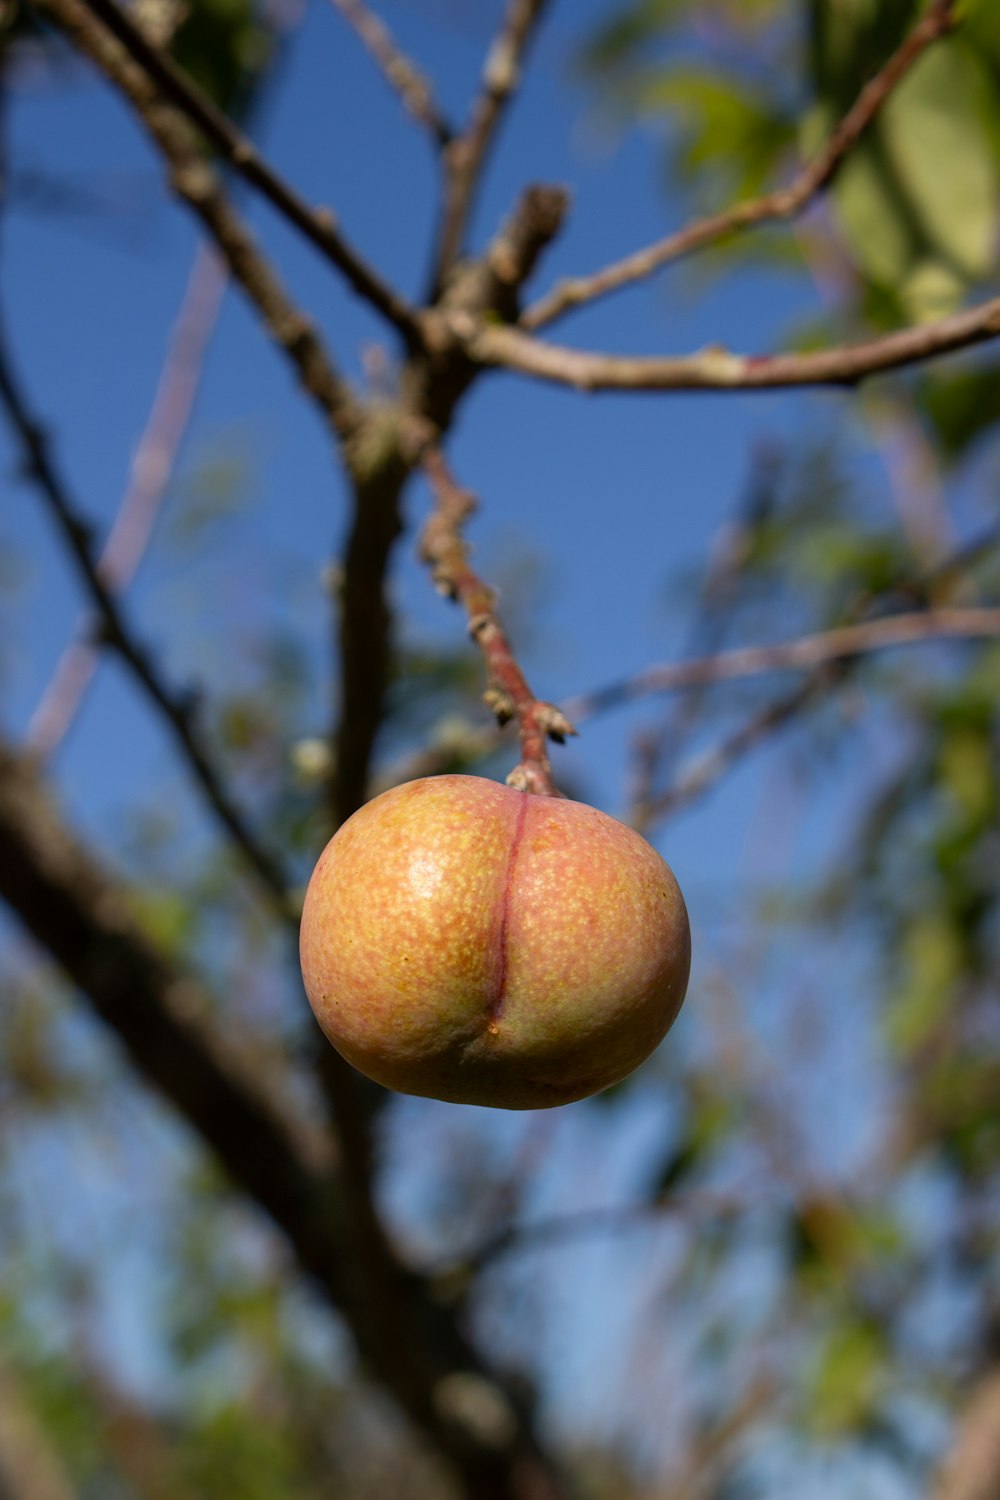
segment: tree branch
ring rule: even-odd
[[[149,41],[114,0],[82,0],[93,15],[115,37],[144,75],[153,81],[157,93],[200,130],[227,163],[274,205],[343,275],[352,288],[395,326],[409,346],[418,347],[421,341],[415,315],[405,300],[358,255],[339,232],[331,212],[313,209],[265,162],[255,146],[169,57]],[[70,19],[79,7],[64,7],[59,0],[35,0],[41,9],[54,16],[63,26],[78,25]]]
[[[360,0],[331,0],[332,5],[355,31],[410,116],[428,131],[439,147],[445,148],[456,134],[438,106],[431,83],[417,65],[398,46],[385,23]]]
[[[897,614],[834,628],[770,646],[739,648],[696,659],[650,667],[632,677],[567,701],[563,706],[569,717],[579,721],[642,697],[782,671],[804,669],[878,651],[946,639],[992,638],[1000,635],[1000,608],[971,607],[931,609]]]
[[[339,670],[339,699],[333,738],[333,774],[330,781],[329,816],[334,830],[366,800],[375,741],[383,718],[385,698],[392,667],[392,613],[386,584],[390,555],[402,528],[400,497],[412,467],[390,434],[386,436],[386,450],[370,465],[354,463],[351,468],[352,515],[338,588],[336,641]]]
[[[172,474],[176,457],[185,433],[200,380],[204,354],[222,304],[227,278],[214,253],[200,246],[174,327],[152,406],[132,462],[129,482],[96,569],[111,594],[118,594],[131,582],[145,551]],[[77,631],[77,638],[65,649],[29,724],[26,739],[35,754],[48,758],[66,735],[98,666],[100,625],[85,619]]]
[[[290,901],[290,884],[276,857],[260,845],[230,796],[195,723],[191,704],[172,692],[163,681],[148,650],[137,641],[94,556],[91,533],[52,458],[44,431],[29,407],[12,368],[8,351],[0,336],[0,396],[24,454],[26,471],[71,551],[85,587],[100,618],[104,640],[126,664],[170,730],[184,760],[220,824],[289,922],[296,919]]]
[[[959,1423],[953,1447],[944,1465],[938,1482],[932,1492],[933,1500],[995,1500],[1000,1491],[1000,1369],[994,1367],[983,1376],[974,1390],[964,1415]]]
[[[4,1364],[0,1369],[0,1500],[78,1500],[78,1495],[48,1434],[22,1393],[13,1371]]]
[[[766,705],[718,744],[696,758],[665,791],[638,804],[633,810],[629,821],[640,832],[647,833],[651,827],[703,796],[725,775],[734,764],[772,734],[785,727],[844,676],[850,659],[843,660],[815,668],[805,679],[787,694]]]
[[[689,356],[631,356],[579,350],[542,341],[513,327],[488,326],[470,317],[454,314],[448,318],[450,329],[469,356],[483,366],[501,368],[584,391],[750,390],[825,385],[852,386],[872,375],[901,368],[994,339],[1000,332],[1000,298],[995,298],[939,320],[861,342],[802,354],[740,355],[714,345]]]
[[[173,188],[201,219],[236,281],[252,301],[273,341],[284,351],[340,441],[350,441],[362,419],[353,395],[334,367],[311,323],[294,303],[227,198],[216,173],[206,161],[183,113],[158,99],[156,87],[101,24],[95,20],[81,0],[33,0],[39,9],[54,20],[130,102],[167,161]]]
[[[351,1197],[348,1151],[335,1160],[327,1137],[301,1119],[292,1101],[264,1088],[259,1074],[198,1016],[206,1005],[197,985],[163,958],[135,923],[130,899],[62,825],[28,761],[0,743],[0,896],[85,995],[95,1013],[118,1037],[140,1074],[170,1101],[220,1161],[238,1188],[266,1212],[288,1239],[302,1268],[348,1324],[366,1364],[448,1464],[466,1500],[564,1500],[561,1483],[537,1441],[526,1402],[503,1386],[468,1343],[454,1318],[422,1279],[401,1265],[375,1221],[358,1226]],[[474,1389],[500,1416],[490,1431],[468,1419],[454,1393],[463,1384]]]
[[[533,331],[552,322],[567,310],[595,300],[647,276],[664,265],[747,228],[764,222],[788,220],[800,214],[832,180],[840,167],[897,87],[928,47],[955,27],[954,0],[932,0],[931,6],[879,72],[868,82],[814,159],[805,165],[789,185],[705,218],[696,219],[674,233],[588,276],[566,279],[522,314],[520,326]]]
[[[435,293],[439,291],[462,251],[468,222],[472,210],[487,156],[509,102],[519,86],[522,66],[528,45],[546,7],[547,0],[507,0],[506,13],[486,58],[481,89],[464,133],[451,141],[445,155],[446,180],[435,272]]]
[[[522,760],[507,777],[507,783],[521,790],[549,796],[561,796],[553,781],[547,747],[549,737],[561,744],[566,736],[577,733],[567,717],[553,705],[535,699],[496,612],[496,593],[470,568],[469,548],[462,535],[463,526],[475,509],[475,498],[456,483],[439,449],[431,446],[423,456],[423,466],[435,497],[435,508],[427,522],[420,543],[421,558],[431,567],[433,579],[440,592],[463,605],[469,618],[469,631],[486,660],[489,685],[483,699],[502,725],[516,718],[521,745]]]

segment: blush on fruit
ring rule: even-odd
[[[310,1003],[329,1041],[360,1071],[392,1090],[451,1101],[518,1109],[564,1104],[603,1090],[627,1076],[659,1043],[680,1011],[690,968],[690,931],[684,901],[669,867],[642,837],[612,818],[582,803],[524,793],[482,778],[450,775],[412,781],[378,796],[351,817],[326,846],[308,886],[301,927],[301,964]]]

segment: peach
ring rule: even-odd
[[[519,1109],[565,1104],[604,1089],[627,1076],[660,1042],[682,1006],[690,964],[689,924],[683,898],[669,867],[644,839],[623,824],[585,804],[519,791],[479,777],[447,775],[409,782],[380,795],[353,815],[326,846],[308,886],[301,927],[301,964],[310,1003],[329,1041],[359,1070],[390,1089],[452,1101]]]

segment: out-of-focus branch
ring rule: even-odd
[[[196,724],[192,704],[166,686],[149,651],[136,639],[95,558],[91,533],[52,457],[44,430],[30,409],[13,370],[8,351],[0,337],[0,397],[24,454],[26,471],[67,544],[100,619],[103,639],[124,661],[170,731],[215,816],[287,919],[296,920],[290,897],[290,883],[277,859],[260,844],[231,797]]]
[[[1000,1493],[1000,1368],[994,1366],[981,1379],[973,1391],[963,1416],[959,1422],[953,1445],[943,1466],[938,1482],[932,1491],[932,1500],[995,1500]]]
[[[435,271],[435,287],[439,290],[462,252],[467,227],[487,157],[507,106],[519,86],[523,61],[533,34],[544,13],[548,0],[507,0],[505,15],[486,57],[481,89],[465,131],[450,142],[445,155],[446,180]]]
[[[330,211],[313,209],[265,162],[255,146],[167,54],[152,44],[114,0],[84,0],[84,4],[107,32],[114,36],[146,78],[152,81],[155,96],[169,102],[210,141],[223,159],[276,207],[341,273],[353,289],[397,328],[409,345],[419,346],[420,340],[414,313],[407,303],[343,238]],[[41,9],[78,34],[77,6],[68,9],[55,0],[35,0]]]
[[[552,704],[539,701],[531,691],[497,615],[495,592],[470,568],[469,549],[461,531],[476,507],[474,497],[456,483],[439,449],[432,447],[424,454],[423,466],[435,497],[435,507],[425,526],[420,545],[421,558],[431,567],[434,581],[441,592],[461,604],[468,614],[470,633],[485,657],[489,684],[484,700],[502,724],[516,718],[523,759],[507,778],[508,785],[544,795],[560,795],[554,784],[547,749],[549,737],[559,743],[576,732],[568,718]]]
[[[732,1222],[760,1206],[760,1186],[755,1183],[753,1192],[746,1188],[737,1193],[707,1190],[687,1191],[676,1196],[664,1196],[650,1201],[603,1208],[586,1209],[511,1224],[488,1236],[458,1261],[451,1260],[439,1268],[438,1275],[444,1283],[469,1279],[508,1255],[526,1253],[592,1236],[612,1236],[629,1233],[662,1219],[679,1220],[695,1225]]]
[[[973,607],[932,609],[881,617],[824,631],[769,646],[740,648],[693,660],[650,667],[630,678],[568,701],[562,706],[569,716],[578,721],[644,696],[784,671],[804,669],[878,651],[946,639],[979,639],[1000,636],[1000,608]]]
[[[312,324],[293,301],[223,191],[219,177],[206,160],[185,114],[160,99],[156,85],[102,23],[96,20],[82,0],[34,0],[38,8],[64,30],[74,43],[129,100],[165,159],[174,191],[191,206],[215,243],[233,277],[256,308],[271,338],[291,361],[301,381],[340,440],[349,441],[362,420],[351,390],[336,370]],[[136,33],[143,47],[149,45]]]
[[[353,28],[411,117],[428,131],[439,147],[447,146],[456,133],[439,108],[431,83],[413,60],[399,47],[385,23],[360,0],[330,0],[334,7]]]
[[[170,1101],[219,1160],[238,1188],[267,1213],[288,1239],[302,1268],[347,1322],[367,1366],[439,1453],[459,1483],[463,1500],[563,1500],[562,1484],[534,1435],[529,1411],[516,1394],[507,1392],[467,1341],[453,1314],[433,1297],[425,1281],[402,1266],[375,1222],[365,1227],[367,1256],[359,1255],[346,1148],[335,1155],[328,1137],[302,1116],[294,1100],[284,1095],[202,1018],[206,1003],[196,983],[164,958],[138,927],[129,898],[62,823],[29,761],[0,743],[0,897],[76,985],[123,1046],[141,1075]],[[470,1385],[497,1416],[490,1430],[465,1417],[457,1392]]]
[[[153,404],[132,463],[130,477],[119,511],[96,568],[111,594],[118,594],[130,583],[142,559],[172,475],[200,381],[204,355],[222,303],[227,278],[215,254],[202,245],[198,251],[175,325]],[[51,755],[67,733],[96,670],[99,658],[98,626],[84,620],[74,641],[66,648],[27,729],[26,742],[42,758]]]
[[[333,773],[330,781],[329,818],[334,830],[366,800],[376,736],[382,721],[392,659],[392,615],[386,582],[391,551],[401,531],[400,497],[411,467],[390,436],[384,453],[367,469],[363,465],[351,472],[352,514],[342,565],[337,601],[336,647],[339,672],[339,698],[333,740]]]
[[[763,741],[795,720],[800,713],[827,694],[846,672],[850,659],[816,668],[793,690],[757,712],[717,745],[695,759],[666,790],[634,808],[630,820],[637,830],[647,833],[654,824],[663,820],[704,795],[741,759]]]
[[[0,744],[0,894],[34,937],[86,995],[97,1014],[114,1031],[142,1075],[169,1098],[239,1182],[301,1246],[314,1269],[320,1265],[339,1199],[326,1137],[299,1119],[288,1097],[267,1094],[261,1079],[203,1018],[210,1005],[195,983],[168,964],[137,927],[129,900],[66,829],[44,791],[31,761]],[[332,1259],[325,1276],[336,1279],[339,1270]]]
[[[930,7],[879,72],[869,80],[814,159],[805,165],[789,185],[705,218],[697,219],[665,238],[622,259],[589,276],[565,279],[524,313],[520,321],[522,326],[533,331],[551,322],[567,310],[595,300],[647,276],[664,265],[747,228],[764,222],[787,220],[800,214],[831,182],[839,168],[906,75],[931,44],[949,32],[956,23],[953,0],[932,0]]]
[[[0,1500],[77,1500],[77,1494],[50,1439],[22,1393],[12,1370],[0,1365]]]
[[[875,374],[899,369],[996,338],[1000,332],[1000,298],[995,298],[935,321],[860,342],[800,354],[742,355],[714,345],[691,355],[633,356],[581,350],[540,340],[514,327],[489,326],[470,317],[454,315],[449,320],[452,332],[471,358],[484,366],[503,368],[582,391],[753,390],[825,385],[850,387]]]

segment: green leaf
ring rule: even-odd
[[[898,88],[882,116],[881,125],[888,158],[906,195],[930,242],[955,271],[971,280],[986,276],[993,264],[1000,173],[981,115],[985,84],[979,62],[967,48],[951,41],[931,48]]]
[[[877,1330],[865,1322],[848,1320],[835,1327],[828,1335],[814,1370],[810,1388],[809,1413],[812,1425],[820,1436],[831,1438],[856,1430],[867,1422],[883,1388],[885,1373],[883,1342]]]

